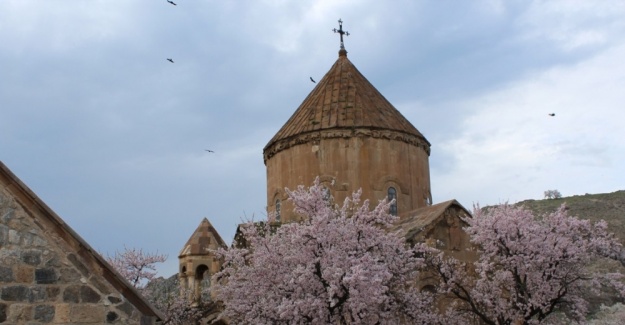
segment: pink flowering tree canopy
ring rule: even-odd
[[[161,277],[157,277],[156,264],[166,262],[167,255],[162,254],[145,252],[141,249],[130,249],[126,248],[122,253],[118,252],[113,256],[107,256],[108,262],[146,298],[151,303],[165,315],[163,322],[164,325],[183,325],[194,324],[210,312],[210,303],[196,302],[189,298],[193,294],[187,290],[180,288],[178,278],[167,280]]]
[[[301,222],[278,225],[270,218],[269,222],[257,223],[249,222],[242,229],[248,247],[218,251],[224,262],[223,270],[216,274],[212,282],[216,287],[216,298],[225,304],[222,316],[237,324],[436,324],[436,317],[430,311],[431,297],[413,288],[424,260],[417,257],[414,251],[405,244],[404,239],[386,230],[396,218],[389,214],[389,202],[382,202],[370,211],[368,201],[360,202],[360,191],[347,198],[341,207],[332,205],[318,179],[311,188],[301,186],[296,190],[287,192],[295,207],[295,211],[303,217]]]
[[[607,224],[603,221],[595,223],[569,216],[564,205],[553,213],[538,217],[525,208],[504,204],[484,211],[476,207],[473,217],[466,220],[469,225],[466,229],[479,254],[479,259],[472,265],[468,266],[433,249],[423,246],[428,267],[435,272],[440,280],[439,291],[455,298],[456,302],[452,307],[457,319],[466,318],[476,318],[486,324],[535,324],[545,322],[556,322],[556,311],[559,319],[568,318],[564,323],[584,320],[587,313],[587,303],[584,293],[596,291],[601,285],[608,285],[617,289],[621,295],[625,293],[620,274],[599,274],[589,270],[588,266],[595,259],[605,257],[616,258],[621,246],[607,230]]]

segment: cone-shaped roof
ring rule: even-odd
[[[354,66],[347,57],[347,52],[342,49],[339,53],[339,58],[289,119],[264,148],[265,160],[272,156],[277,150],[271,147],[288,139],[307,133],[333,129],[353,129],[390,130],[419,138],[427,147],[429,152],[429,142]],[[286,146],[279,146],[284,150]]]
[[[204,255],[208,254],[210,249],[214,249],[216,247],[214,246],[227,248],[225,243],[217,232],[207,218],[204,218],[198,227],[189,239],[180,252],[179,257],[182,257],[190,255]]]

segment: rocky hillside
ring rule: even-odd
[[[566,197],[558,199],[532,200],[528,200],[519,202],[515,205],[522,205],[533,211],[538,215],[551,212],[558,208],[562,204],[567,204],[569,215],[584,219],[588,219],[594,222],[602,219],[609,223],[611,232],[615,233],[624,245],[625,243],[625,191],[621,190],[613,193],[595,194],[590,194]]]

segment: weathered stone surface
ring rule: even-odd
[[[28,198],[29,193],[18,191],[17,195],[26,195],[18,201],[13,199],[15,193],[10,192],[21,185],[19,182],[5,182],[13,177],[7,174],[4,166],[0,162],[0,324],[25,324],[32,325],[55,324],[101,324],[140,325],[142,313],[130,301],[138,301],[143,305],[141,298],[136,296],[118,281],[115,274],[100,262],[99,258],[87,245],[62,223],[58,223],[58,218],[45,207],[40,205],[36,198]],[[130,295],[129,299],[124,298],[124,294]]]
[[[70,262],[74,265],[83,276],[87,277],[89,276],[89,272],[85,265],[81,262],[75,254],[68,254],[67,257]]]
[[[27,250],[22,252],[21,260],[25,263],[34,266],[38,266],[41,262],[41,251],[37,250]]]
[[[113,296],[108,296],[107,298],[111,303],[116,304],[122,301],[121,300],[121,299],[117,297]]]
[[[24,323],[32,320],[32,306],[24,304],[13,304],[9,306],[8,319],[9,322],[18,323]]]
[[[105,295],[111,294],[111,292],[109,288],[99,279],[96,277],[92,276],[89,280],[92,285],[100,292]]]
[[[98,305],[83,305],[76,305],[71,307],[70,316],[72,322],[81,323],[93,323],[104,322],[105,318],[105,311],[104,306]]]
[[[80,296],[81,302],[86,303],[96,303],[100,301],[101,300],[101,296],[94,290],[91,287],[87,286],[81,286],[80,291]]]
[[[123,312],[128,316],[132,316],[134,309],[133,307],[129,302],[125,301],[125,302],[118,306],[116,307]]]
[[[47,323],[51,322],[54,318],[55,314],[55,307],[51,305],[39,305],[35,307],[34,312],[34,319],[43,323]]]
[[[5,304],[0,303],[0,323],[2,323],[6,321],[7,319],[7,305]]]
[[[0,247],[3,246],[8,245],[9,242],[8,237],[9,230],[8,227],[2,224],[0,224]]]
[[[70,323],[71,321],[70,317],[71,305],[69,304],[57,304],[55,307],[54,323],[65,324]]]
[[[29,283],[27,284],[33,283],[34,279],[34,269],[33,267],[28,265],[21,264],[17,266],[16,275],[15,273],[16,278],[16,282],[21,283]]]
[[[33,287],[30,289],[31,293],[31,297],[30,301],[33,302],[43,302],[47,301],[47,295],[46,288],[42,286],[35,286],[37,287]]]
[[[79,272],[72,268],[61,268],[59,273],[60,273],[58,281],[60,282],[58,283],[76,283],[80,280],[81,276]]]
[[[58,277],[56,272],[55,269],[51,268],[40,268],[35,270],[35,282],[38,284],[53,284],[57,282]]]
[[[0,266],[0,282],[4,282],[5,283],[14,281],[12,268],[8,267]]]
[[[60,293],[60,288],[57,286],[47,286],[45,287],[47,298],[48,296],[48,301],[52,302],[56,301],[56,300]]]
[[[2,288],[2,292],[0,295],[0,299],[6,301],[25,302],[30,301],[31,293],[28,287],[20,285],[16,286],[9,286]]]
[[[69,286],[64,289],[63,294],[63,302],[70,303],[78,303],[80,302],[80,298],[79,286],[73,285],[75,286]]]
[[[106,318],[107,323],[112,323],[118,319],[119,319],[119,315],[116,313],[111,311],[107,313]]]

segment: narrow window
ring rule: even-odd
[[[387,193],[387,197],[389,202],[393,200],[395,201],[390,205],[389,212],[392,216],[397,216],[397,196],[396,189],[393,187],[389,187]]]
[[[331,194],[329,188],[328,188],[324,186],[323,189],[323,194],[322,192],[323,198],[324,200],[329,203],[331,198]]]
[[[279,199],[277,199],[275,204],[276,208],[275,208],[276,213],[275,217],[277,222],[280,222],[281,220],[281,203]]]

